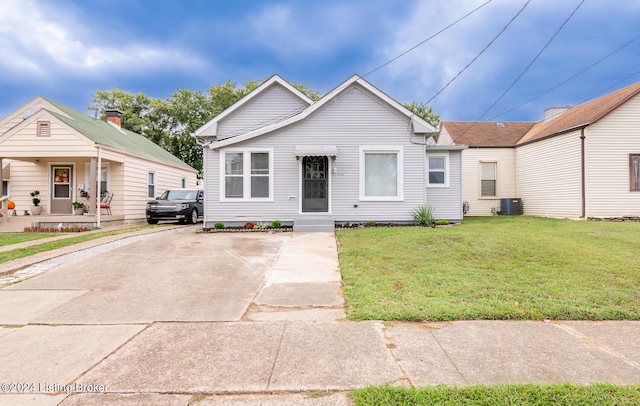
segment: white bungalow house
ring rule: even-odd
[[[520,198],[526,215],[582,219],[593,218],[640,217],[640,82],[578,106],[546,109],[544,120],[533,123],[507,122],[490,123],[442,122],[437,145],[469,145],[468,149],[463,151],[463,200],[469,203],[468,215],[490,215],[501,208],[502,199]]]
[[[0,229],[8,230],[8,224],[21,222],[30,227],[32,222],[41,225],[70,223],[99,226],[106,223],[131,223],[145,221],[146,200],[155,199],[165,188],[194,187],[197,181],[197,171],[143,136],[120,128],[121,113],[115,110],[107,111],[107,122],[99,120],[50,100],[41,97],[37,97],[0,121],[0,165],[3,169],[3,195],[15,203],[15,214],[5,211]],[[42,212],[39,216],[25,216],[33,213],[30,193],[37,189],[40,193]],[[104,210],[97,210],[97,204],[106,193],[113,193],[110,214]],[[89,211],[82,216],[73,216],[72,201],[84,203]]]
[[[336,223],[392,222],[413,223],[412,212],[421,205],[433,206],[436,219],[458,222],[462,219],[460,166],[461,151],[466,147],[457,145],[439,146],[428,141],[438,132],[435,128],[356,74],[315,102],[276,75],[202,127],[194,134],[204,147],[205,228],[213,228],[217,221],[231,227],[250,222],[281,220],[283,224],[293,224],[295,230],[332,230]]]

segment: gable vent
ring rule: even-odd
[[[37,122],[37,136],[40,137],[49,137],[50,135],[50,122],[46,121],[41,121]]]

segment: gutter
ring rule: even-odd
[[[582,127],[581,130],[580,140],[581,148],[581,218],[586,219],[586,176],[585,171],[586,173],[585,166],[586,168],[585,161],[585,138],[586,140],[585,131],[585,127]]]

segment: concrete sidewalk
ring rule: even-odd
[[[73,405],[125,404],[212,405],[260,404],[267,405],[349,405],[348,390],[374,384],[408,385],[530,383],[569,382],[579,384],[606,382],[617,384],[640,384],[640,323],[627,321],[598,322],[558,321],[471,321],[431,323],[344,322],[344,301],[341,295],[336,243],[333,233],[274,235],[281,249],[267,270],[262,284],[244,315],[236,321],[169,321],[114,323],[70,323],[38,324],[45,313],[60,318],[65,307],[90,293],[87,289],[108,293],[112,286],[34,291],[16,284],[1,291],[8,299],[0,313],[0,354],[0,383],[16,384],[2,387],[0,404]],[[253,237],[249,239],[263,246],[269,236]],[[240,256],[233,246],[223,248]]]

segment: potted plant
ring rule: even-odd
[[[41,201],[38,197],[40,193],[38,190],[35,190],[30,193],[30,195],[32,199],[33,206],[31,206],[31,211],[33,215],[40,215],[42,207],[38,205]]]
[[[79,202],[75,201],[77,202],[72,202],[72,204],[74,211],[74,215],[83,215],[84,213],[85,206],[84,205],[82,202]]]

